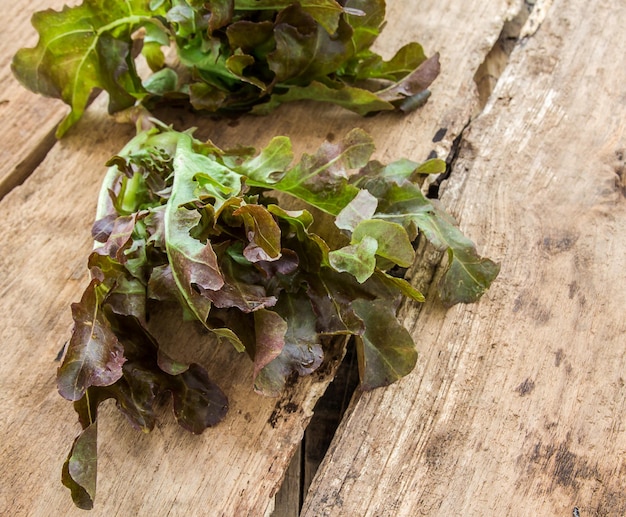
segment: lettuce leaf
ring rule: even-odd
[[[234,111],[251,111],[264,115],[284,102],[312,100],[337,104],[362,115],[388,110],[406,110],[428,98],[428,87],[440,71],[437,56],[427,59],[421,46],[415,42],[405,45],[388,62],[369,49],[382,29],[385,9],[384,0],[350,0],[343,5],[335,0],[225,0],[206,2],[183,0],[85,0],[79,6],[37,12],[31,20],[40,37],[36,47],[19,49],[12,62],[13,73],[25,87],[39,94],[60,99],[70,106],[70,111],[56,131],[59,138],[79,120],[94,92],[105,89],[109,96],[109,111],[113,113],[140,103],[149,109],[160,103],[187,101],[194,109],[224,114]],[[136,59],[141,52],[153,75],[138,74]],[[174,47],[178,58],[168,61],[162,47]]]

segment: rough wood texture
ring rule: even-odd
[[[131,135],[131,129],[116,125],[106,116],[103,97],[90,108],[86,117],[63,141],[55,145],[31,177],[0,201],[0,219],[7,230],[0,235],[0,315],[0,344],[3,361],[0,365],[0,509],[14,516],[85,515],[72,507],[69,494],[60,483],[60,467],[78,427],[72,407],[56,394],[54,359],[70,331],[69,303],[78,299],[87,281],[85,262],[90,248],[89,231],[105,160],[122,147]],[[272,501],[315,403],[328,379],[318,375],[302,380],[280,400],[258,398],[251,393],[251,368],[246,359],[227,349],[205,356],[211,375],[226,390],[232,405],[226,421],[197,438],[181,430],[168,415],[150,436],[134,432],[112,405],[105,405],[100,417],[99,480],[96,508],[90,515],[240,515],[263,516],[272,510]],[[452,141],[470,117],[476,101],[472,76],[499,35],[504,20],[519,7],[517,1],[431,1],[422,2],[418,11],[407,12],[403,2],[389,2],[389,25],[378,47],[388,57],[401,43],[416,39],[425,42],[427,53],[442,52],[443,73],[433,88],[433,102],[410,116],[385,115],[364,120],[334,108],[301,104],[283,108],[265,119],[244,117],[233,123],[200,121],[184,114],[177,122],[180,127],[199,126],[199,134],[225,147],[241,143],[260,146],[276,134],[286,134],[294,138],[296,150],[315,149],[326,135],[339,137],[356,124],[374,133],[383,161],[405,156],[420,161],[433,150],[442,157],[447,157]],[[40,123],[22,119],[23,126],[9,128],[9,139],[24,128],[37,131]],[[433,145],[430,138],[441,128],[448,128],[443,140]],[[46,138],[40,137],[30,148],[37,148]],[[32,103],[40,101],[26,93]]]
[[[470,126],[443,201],[459,217],[466,232],[478,240],[483,252],[502,261],[502,274],[479,305],[454,308],[446,312],[431,297],[416,320],[409,309],[404,322],[418,339],[421,354],[416,371],[397,385],[359,397],[345,419],[305,502],[303,516],[400,516],[571,515],[576,506],[581,516],[626,516],[626,389],[625,385],[626,341],[626,259],[624,233],[626,222],[625,158],[626,152],[626,61],[625,2],[555,0],[538,30],[516,48],[484,114]]]
[[[0,39],[0,120],[2,124],[3,137],[0,141],[0,199],[13,188],[24,180],[43,159],[55,141],[53,133],[57,124],[68,110],[60,101],[34,96],[21,87],[10,71],[10,64],[13,56],[20,47],[33,47],[37,41],[37,35],[30,23],[30,17],[35,10],[42,9],[44,4],[41,0],[13,2],[2,0],[0,4],[4,18],[11,21],[4,24]],[[45,1],[45,7],[60,9],[65,2],[61,0]]]

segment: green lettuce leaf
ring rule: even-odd
[[[367,390],[388,385],[400,379],[412,371],[417,360],[417,352],[410,334],[397,320],[394,312],[384,300],[369,301],[355,300],[353,306],[355,313],[365,322],[365,332],[356,338],[357,355],[362,389]]]
[[[408,235],[404,228],[399,224],[382,220],[370,219],[360,222],[354,230],[352,236],[352,242],[355,243],[361,242],[365,239],[372,239],[377,242],[376,255],[389,260],[402,267],[408,267],[413,263],[415,256],[414,250]]]
[[[47,96],[60,98],[72,108],[57,130],[57,137],[61,136],[82,116],[93,88],[101,88],[109,93],[109,111],[116,111],[133,105],[136,99],[142,97],[143,89],[137,75],[131,52],[131,34],[154,17],[165,14],[163,8],[153,12],[149,6],[149,0],[129,0],[122,2],[111,0],[85,0],[83,4],[72,8],[65,7],[61,12],[50,10],[35,13],[31,21],[41,36],[36,48],[19,50],[13,61],[12,68],[17,78],[32,91]]]
[[[464,235],[454,223],[451,217],[436,208],[431,217],[422,217],[419,224],[420,228],[434,245],[442,249],[447,249],[448,259],[447,269],[439,284],[439,291],[443,303],[448,307],[458,303],[471,303],[477,301],[489,287],[500,271],[500,265],[490,259],[482,257],[477,253],[474,243]]]
[[[374,272],[376,264],[376,260],[375,256],[378,248],[377,240],[368,236],[364,236],[358,243],[347,246],[329,253],[329,260],[330,264],[336,271],[343,272],[347,272],[353,275],[359,283],[362,283],[370,277]]]
[[[340,82],[334,81],[322,81],[313,80],[307,86],[289,85],[284,88],[285,92],[274,93],[268,101],[255,105],[252,109],[252,113],[259,115],[266,115],[270,113],[283,103],[296,101],[311,100],[332,103],[354,112],[362,116],[377,112],[395,110],[394,104],[381,98],[376,93]],[[392,97],[396,100],[401,97]]]
[[[290,169],[277,181],[267,182],[267,175],[255,174],[248,176],[247,185],[267,188],[286,193],[303,201],[325,212],[336,215],[358,194],[359,190],[348,182],[348,171],[362,167],[367,163],[374,149],[373,141],[363,130],[355,129],[348,133],[342,141],[336,144],[328,142],[321,146],[315,155],[304,155],[300,163]]]
[[[63,466],[62,475],[62,482],[66,487],[70,489],[73,501],[77,507],[85,510],[89,510],[93,508],[96,491],[97,469],[97,421],[87,427],[75,440],[73,444],[70,452]]]

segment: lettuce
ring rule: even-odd
[[[134,138],[121,153],[110,160],[93,229],[96,245],[88,261],[92,279],[79,303],[73,304],[74,330],[57,378],[60,394],[74,402],[84,432],[75,441],[63,471],[63,481],[71,490],[76,505],[90,509],[95,494],[97,413],[99,403],[111,397],[134,426],[149,432],[155,425],[155,404],[162,394],[170,394],[178,424],[196,434],[222,420],[228,408],[226,397],[200,364],[183,364],[165,354],[145,323],[161,304],[179,304],[181,316],[197,320],[207,328],[207,341],[224,344],[246,353],[254,364],[253,390],[263,395],[278,396],[291,377],[310,374],[322,365],[329,340],[336,336],[354,337],[362,387],[365,391],[390,384],[413,370],[417,357],[415,343],[395,315],[403,297],[423,302],[424,296],[398,274],[415,260],[413,243],[420,232],[437,247],[448,251],[450,259],[439,290],[446,305],[476,301],[497,275],[500,266],[477,254],[474,244],[459,231],[450,218],[425,197],[415,182],[422,171],[440,171],[443,165],[437,160],[420,164],[404,159],[385,166],[370,159],[374,146],[370,136],[356,128],[337,143],[324,142],[313,155],[305,155],[294,165],[290,139],[277,136],[258,154],[251,149],[228,152],[160,124]],[[297,208],[288,210],[276,205],[275,193],[291,197]],[[327,222],[313,226],[320,217]]]

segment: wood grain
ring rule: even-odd
[[[35,30],[30,23],[31,16],[34,11],[48,7],[59,10],[65,2],[61,0],[28,0],[17,2],[0,0],[3,16],[11,23],[5,23],[0,38],[0,121],[4,137],[0,141],[0,199],[24,180],[43,159],[55,142],[54,133],[56,126],[68,110],[61,101],[40,97],[28,91],[20,85],[9,68],[14,54],[22,47],[35,47],[38,38]]]
[[[581,516],[626,516],[626,346],[626,260],[624,230],[626,226],[626,193],[624,178],[626,147],[626,63],[624,58],[626,3],[555,0],[540,26],[518,45],[482,116],[472,123],[442,201],[458,216],[466,233],[477,239],[483,252],[502,261],[501,277],[478,305],[443,310],[432,296],[416,319],[409,307],[404,321],[418,341],[421,353],[415,373],[390,388],[362,395],[351,407],[305,501],[303,516],[400,516],[571,515],[576,506]]]
[[[85,263],[90,247],[89,231],[105,160],[125,144],[133,130],[115,124],[106,114],[104,96],[88,109],[86,116],[61,142],[55,144],[36,171],[21,185],[12,189],[0,203],[0,217],[6,230],[0,236],[0,350],[3,358],[0,368],[0,511],[14,516],[85,515],[72,507],[68,491],[60,485],[60,467],[78,427],[73,409],[55,393],[55,357],[70,333],[70,302],[78,300],[87,280]],[[227,349],[206,352],[204,360],[211,376],[223,387],[230,399],[230,412],[225,422],[199,436],[192,436],[177,427],[165,407],[162,423],[148,436],[133,431],[112,404],[104,406],[100,420],[98,497],[92,515],[154,515],[263,516],[272,511],[273,499],[317,399],[323,391],[334,369],[303,379],[277,400],[260,398],[251,393],[251,368],[248,360]],[[324,137],[338,138],[357,124],[374,134],[380,159],[391,160],[404,156],[421,161],[433,151],[441,157],[447,156],[453,139],[469,119],[476,101],[472,77],[500,33],[503,22],[518,6],[517,2],[422,1],[419,11],[406,12],[405,3],[389,2],[389,26],[379,44],[379,50],[389,57],[401,43],[416,39],[425,43],[427,53],[442,52],[443,73],[433,87],[433,98],[425,108],[405,118],[392,114],[362,119],[338,109],[305,103],[283,107],[267,118],[242,117],[234,122],[199,120],[186,113],[170,120],[180,127],[198,126],[198,136],[209,137],[219,146],[264,145],[277,133],[293,137],[296,151],[315,150]],[[430,139],[442,128],[447,128],[444,139],[434,144]],[[182,341],[194,337],[187,328],[179,334]],[[39,122],[23,120],[34,133]],[[9,138],[22,129],[12,125]]]

